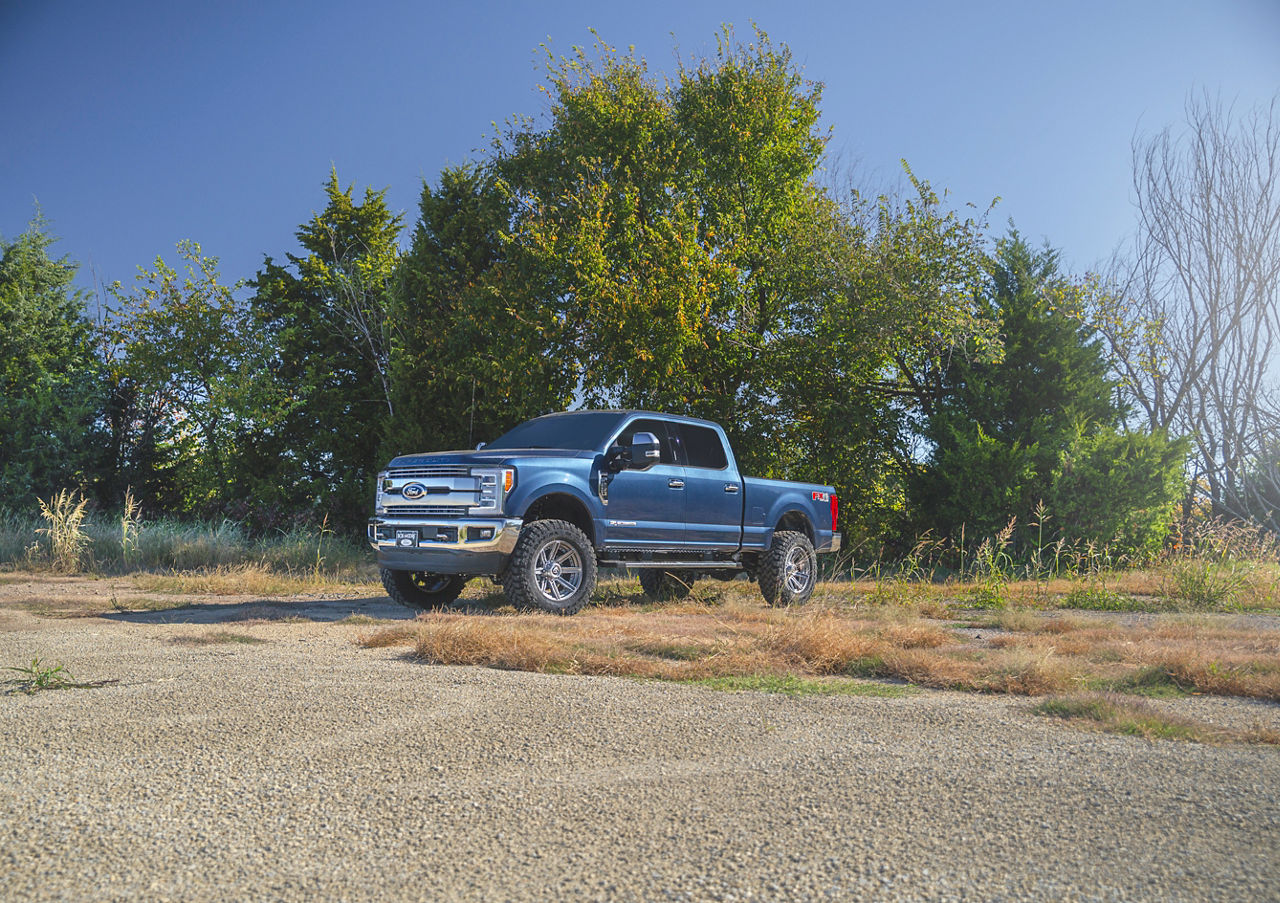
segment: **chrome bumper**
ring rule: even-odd
[[[369,544],[376,550],[379,567],[390,570],[465,575],[495,575],[502,572],[516,544],[522,523],[520,519],[448,519],[376,517],[368,523]]]
[[[375,550],[394,549],[408,552],[414,549],[451,550],[479,553],[495,552],[509,555],[514,548],[522,523],[521,519],[433,519],[386,517],[375,517],[369,521],[367,531],[368,541]],[[411,540],[399,535],[403,531],[416,531],[417,537]]]

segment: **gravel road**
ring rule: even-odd
[[[205,635],[241,602],[215,602],[190,611],[73,619],[38,618],[0,603],[0,666],[60,660],[80,679],[119,679],[101,688],[0,696],[0,900],[1030,900],[1280,900],[1280,749],[1156,742],[1081,731],[1031,714],[1025,699],[922,692],[899,698],[803,697],[721,692],[650,682],[422,666],[395,649],[366,650],[351,643],[364,628],[334,622],[328,615],[353,610],[400,618],[383,598],[272,603],[304,617],[291,623],[217,625],[265,642],[184,646],[174,638]],[[1280,727],[1280,708],[1235,700],[1187,700],[1199,717]]]

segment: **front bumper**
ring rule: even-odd
[[[389,517],[375,517],[369,521],[367,530],[368,540],[377,553],[378,563],[381,568],[445,574],[494,575],[502,571],[515,546],[522,524],[521,519],[432,519]]]

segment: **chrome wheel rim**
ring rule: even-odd
[[[442,575],[423,572],[414,572],[411,576],[411,581],[416,588],[428,593],[436,593],[442,591],[448,584],[451,578],[447,575]]]
[[[548,599],[554,602],[564,602],[573,596],[581,586],[583,575],[582,558],[574,546],[558,538],[547,543],[536,554],[534,564],[534,574],[539,591]]]
[[[812,560],[805,549],[798,547],[791,549],[785,560],[784,581],[789,591],[794,594],[802,594],[810,588],[813,578]]]

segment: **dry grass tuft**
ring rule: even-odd
[[[315,574],[283,574],[258,565],[241,565],[232,567],[221,567],[205,570],[179,572],[167,574],[137,574],[132,577],[132,582],[139,590],[174,594],[223,595],[235,595],[248,594],[270,596],[292,595],[308,592],[350,592],[354,590],[366,590],[382,595],[381,584],[347,581]]]
[[[562,670],[567,661],[561,644],[553,642],[546,633],[516,620],[473,619],[463,616],[439,615],[424,618],[417,628],[413,643],[415,656],[425,662],[435,664],[478,665],[514,670],[537,671]]]
[[[1213,659],[1200,650],[1183,648],[1166,654],[1154,663],[1155,667],[1165,672],[1175,684],[1201,692],[1216,695],[1248,697],[1280,701],[1280,671],[1275,660],[1262,662],[1251,656],[1237,656],[1232,659]]]
[[[836,674],[846,672],[852,663],[872,657],[878,657],[885,647],[885,642],[874,635],[859,631],[846,620],[831,612],[818,610],[774,626],[761,637],[767,649],[781,659],[784,666],[813,674]]]
[[[398,625],[394,627],[384,629],[369,633],[360,634],[355,641],[359,645],[365,648],[384,648],[411,644],[415,630],[413,626]]]
[[[219,644],[237,644],[254,645],[267,642],[265,639],[246,634],[237,633],[226,631],[213,631],[205,634],[177,636],[172,638],[170,642],[176,645],[201,646]]]
[[[367,647],[410,646],[414,657],[424,662],[558,673],[621,675],[672,680],[878,678],[937,688],[1034,696],[1065,693],[1080,685],[1150,695],[1202,692],[1280,699],[1280,633],[1222,620],[1220,616],[1145,615],[1134,623],[1107,616],[1069,617],[1038,611],[1003,610],[969,626],[1002,629],[983,638],[966,636],[907,608],[833,604],[774,610],[749,601],[728,583],[722,599],[713,606],[698,598],[660,607],[596,606],[570,619],[503,609],[488,610],[484,616],[445,611],[422,616],[412,623],[362,635],[357,642]]]

